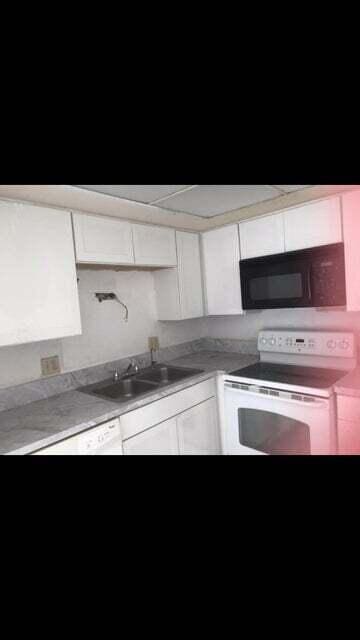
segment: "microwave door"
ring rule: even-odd
[[[247,265],[245,260],[240,264],[243,301],[244,309],[262,309],[304,307],[311,307],[311,276],[308,266],[302,261],[297,261],[288,260],[272,262],[271,260],[263,260],[263,264],[254,262]]]

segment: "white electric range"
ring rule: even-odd
[[[261,362],[225,375],[225,453],[229,455],[264,454],[291,455],[328,455],[337,453],[336,416],[336,405],[333,385],[356,366],[355,335],[349,332],[293,331],[266,330],[259,333],[258,344]]]

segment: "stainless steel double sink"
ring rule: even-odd
[[[110,379],[97,383],[78,388],[78,391],[91,395],[118,402],[125,402],[131,399],[154,391],[158,388],[162,388],[181,380],[204,372],[203,370],[181,367],[174,367],[160,364],[139,371],[136,375],[127,376],[117,381]]]

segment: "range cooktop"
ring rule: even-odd
[[[344,371],[331,369],[272,363],[260,362],[232,372],[229,375],[252,380],[256,382],[280,383],[294,386],[309,387],[315,389],[327,389],[333,385],[347,373]]]

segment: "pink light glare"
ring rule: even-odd
[[[343,207],[343,225],[346,271],[347,307],[349,315],[352,319],[351,330],[356,334],[358,350],[360,342],[360,324],[359,320],[360,314],[360,190],[345,194],[342,199]],[[352,384],[358,397],[338,396],[337,405],[339,454],[360,454],[360,376],[352,376]]]

